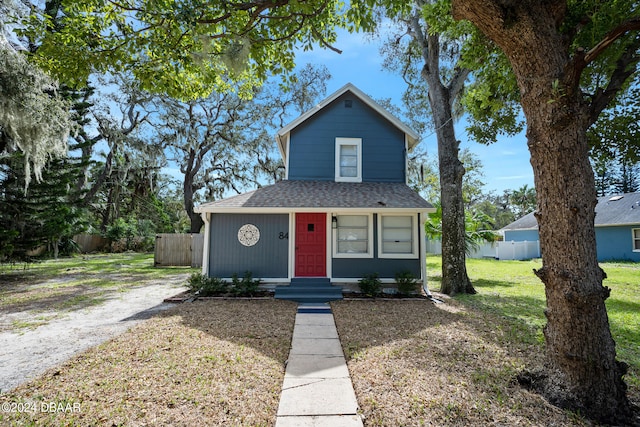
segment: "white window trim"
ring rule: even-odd
[[[367,230],[368,241],[367,244],[367,253],[338,253],[337,250],[338,246],[337,235],[337,228],[332,230],[332,252],[333,258],[373,258],[373,238],[374,240],[373,231],[373,213],[364,213],[350,212],[348,213],[332,213],[331,216],[366,216],[368,225]]]
[[[417,228],[418,225],[417,214],[378,214],[377,223],[377,230],[378,258],[403,259],[419,259],[418,245]],[[412,253],[393,253],[387,254],[382,251],[383,246],[382,243],[382,217],[401,216],[403,217],[410,216],[412,221]]]
[[[337,137],[335,141],[335,182],[362,182],[362,138],[351,138]],[[344,177],[340,176],[340,147],[343,145],[356,145],[357,151],[357,177]]]
[[[640,238],[636,238],[635,236],[635,232],[637,231],[640,232],[640,228],[633,228],[631,229],[632,239],[632,252],[640,252],[640,249],[636,249],[636,241],[640,241]]]

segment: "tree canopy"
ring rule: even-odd
[[[260,0],[210,1],[192,0],[179,2],[151,0],[59,0],[47,2],[48,7],[32,15],[22,34],[38,44],[34,59],[39,66],[72,87],[84,84],[92,73],[129,71],[147,91],[166,94],[182,100],[208,96],[212,91],[225,92],[239,86],[240,95],[249,96],[253,87],[262,83],[269,75],[291,72],[294,68],[295,49],[309,49],[314,45],[330,46],[336,39],[336,28],[348,26],[345,14],[348,9],[341,0]]]

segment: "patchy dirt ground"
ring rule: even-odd
[[[269,426],[274,424],[291,341],[297,305],[293,302],[274,300],[230,300],[198,301],[176,305],[155,315],[115,338],[80,354],[7,393],[0,394],[0,425],[23,426],[43,425],[50,426]]]
[[[162,279],[140,282],[134,287],[122,290],[112,289],[101,292],[99,300],[95,300],[85,307],[60,313],[34,310],[33,304],[26,304],[21,308],[8,304],[0,306],[0,324],[3,330],[0,334],[0,389],[3,393],[65,361],[75,354],[105,341],[125,331],[142,320],[148,318],[156,312],[171,307],[171,304],[162,304],[163,299],[184,290],[183,285],[188,273],[173,275],[171,279]],[[28,325],[21,328],[9,327],[17,324]]]
[[[535,334],[529,334],[506,319],[471,309],[447,297],[447,303],[434,305],[426,301],[341,301],[332,303],[336,324],[358,401],[367,426],[597,426],[577,414],[562,410],[549,404],[540,396],[523,389],[516,380],[517,374],[526,368],[531,368],[542,364],[543,346],[534,339]],[[631,390],[630,398],[637,401],[637,390]],[[529,335],[531,339],[523,339],[523,335]]]

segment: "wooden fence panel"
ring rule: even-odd
[[[92,252],[105,250],[108,244],[108,240],[98,235],[82,234],[78,234],[73,237],[73,239],[78,246],[81,253],[88,253]]]
[[[154,258],[154,265],[159,266],[183,266],[200,267],[202,263],[204,236],[201,234],[169,234],[165,233],[156,235]]]
[[[192,258],[191,259],[191,267],[196,268],[202,267],[203,255],[204,238],[204,234],[192,234],[191,247]]]

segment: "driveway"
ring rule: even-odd
[[[4,332],[0,333],[0,392],[6,392],[27,381],[40,375],[48,369],[61,364],[76,354],[118,335],[157,312],[172,307],[173,304],[163,303],[163,300],[184,290],[182,284],[188,275],[182,277],[175,277],[169,280],[158,280],[130,289],[125,292],[112,294],[107,301],[99,305],[68,313],[63,318],[54,320],[33,330]],[[4,315],[0,314],[1,321]]]

